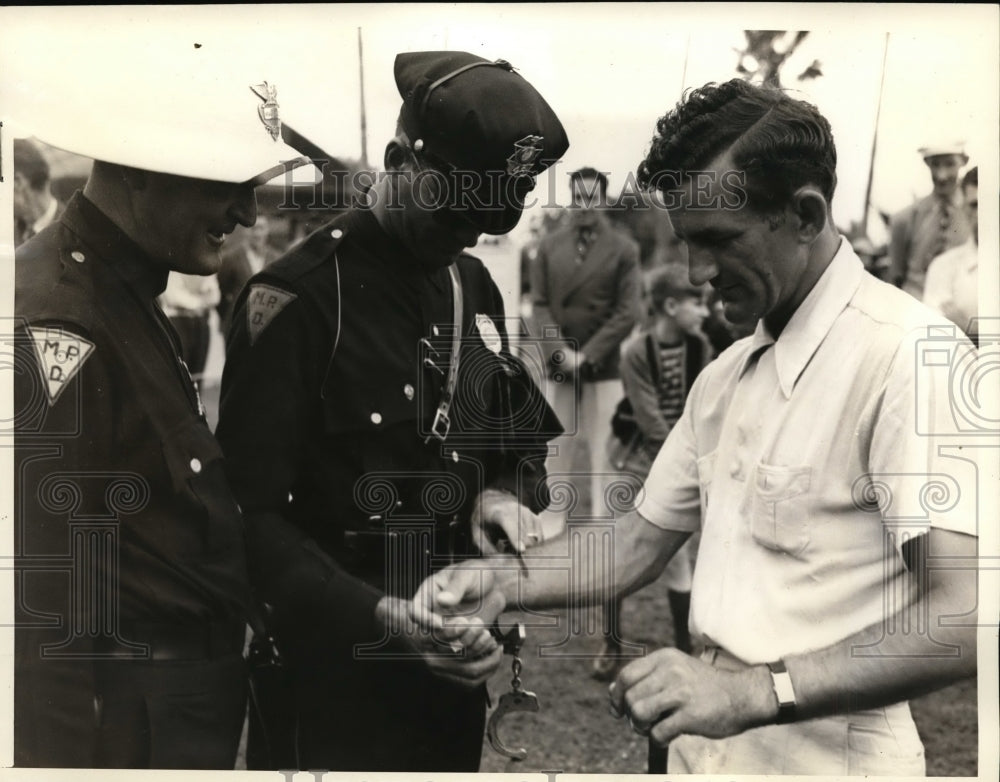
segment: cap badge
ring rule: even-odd
[[[277,142],[281,131],[281,123],[279,115],[279,105],[276,100],[276,87],[266,82],[249,87],[263,102],[257,109],[259,117],[273,140]]]
[[[507,158],[507,172],[509,176],[535,175],[534,167],[537,159],[543,150],[543,136],[529,135],[514,144],[515,149],[512,155]]]

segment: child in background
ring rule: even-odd
[[[686,265],[673,263],[652,272],[648,282],[652,314],[648,327],[627,343],[623,349],[621,372],[626,395],[631,405],[636,426],[636,434],[626,444],[614,437],[609,441],[608,455],[614,467],[639,480],[644,480],[657,453],[681,415],[685,401],[696,376],[714,356],[711,346],[700,329],[708,314],[705,289],[690,284]],[[696,540],[693,536],[672,559],[665,573],[677,648],[690,654],[691,642],[687,624]],[[593,676],[601,680],[610,680],[616,674],[621,658],[621,600],[605,608],[607,632],[602,650],[593,665]]]

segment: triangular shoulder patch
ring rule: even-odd
[[[297,298],[297,294],[263,283],[258,283],[251,286],[247,300],[247,325],[250,344],[253,345],[262,332],[283,309],[291,302]]]
[[[94,343],[78,335],[59,327],[32,327],[28,326],[27,330],[33,345],[50,408],[54,404],[73,378],[96,348]]]

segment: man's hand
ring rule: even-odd
[[[516,496],[508,492],[494,489],[486,489],[479,496],[470,520],[474,542],[482,553],[492,555],[511,552],[502,551],[502,542],[505,538],[516,553],[521,554],[527,549],[542,542],[542,527],[538,517],[522,504]]]
[[[587,362],[587,358],[584,353],[568,346],[564,346],[558,349],[562,354],[562,361],[555,361],[555,354],[553,354],[553,368],[567,373],[570,377],[578,375]]]
[[[609,687],[610,707],[615,716],[627,716],[634,730],[642,735],[647,735],[658,745],[665,746],[678,735],[689,734],[713,738],[723,738],[772,721],[777,714],[778,705],[772,689],[770,674],[766,666],[755,666],[736,672],[721,670],[672,648],[663,648],[626,666]]]
[[[412,618],[413,602],[386,595],[376,605],[376,619],[385,626],[392,636],[401,639],[412,652],[422,657],[429,669],[439,677],[464,687],[473,688],[487,681],[499,666],[503,656],[503,650],[479,617],[468,618],[461,616],[448,617],[447,627],[442,621],[433,631],[418,625]]]
[[[503,593],[496,587],[491,564],[499,561],[483,559],[458,563],[434,574],[425,580],[412,601],[410,619],[422,629],[449,643],[466,638],[473,628],[489,628],[506,607],[506,600]]]

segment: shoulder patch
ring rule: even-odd
[[[247,300],[247,325],[250,344],[253,345],[258,337],[276,316],[291,302],[297,298],[296,294],[268,284],[258,283],[251,286]]]
[[[95,344],[87,339],[58,327],[34,327],[27,326],[27,330],[35,351],[50,407],[54,405],[61,394],[95,349]]]

